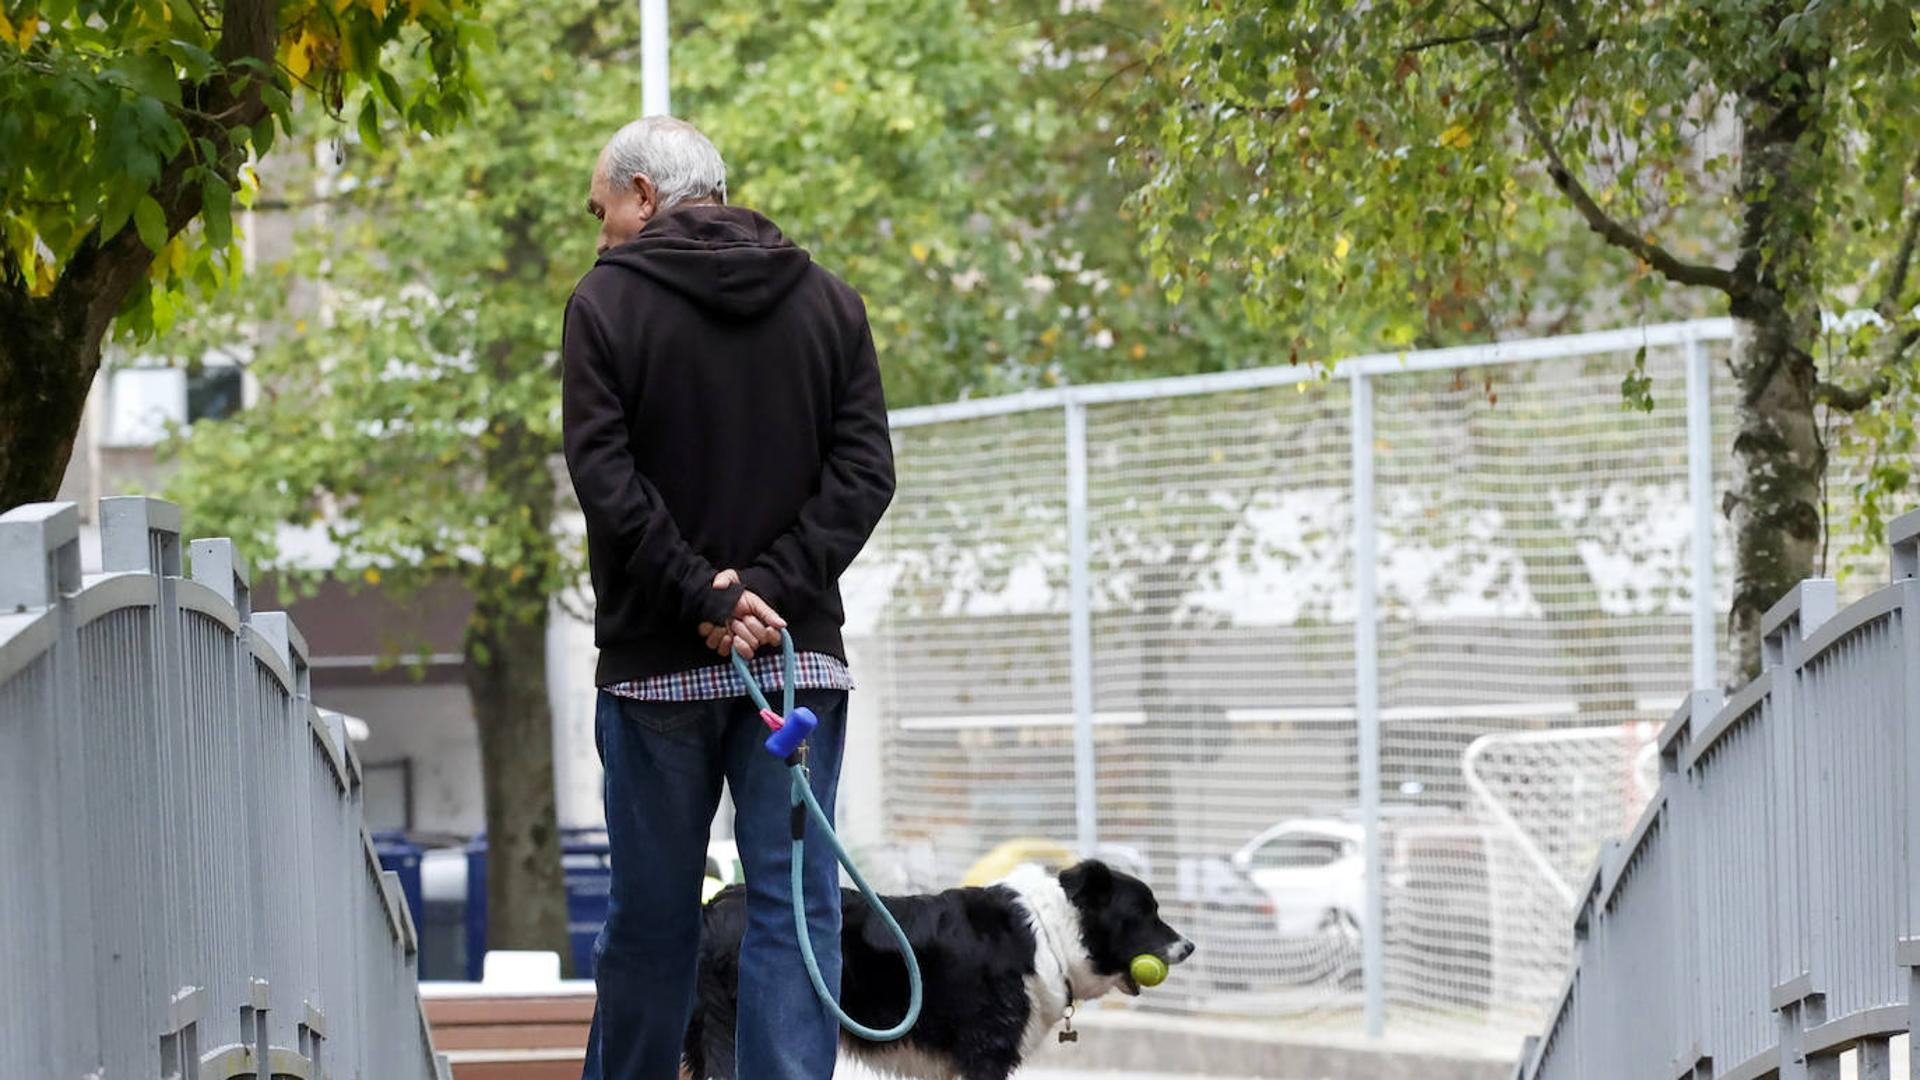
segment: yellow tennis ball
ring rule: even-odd
[[[1132,959],[1130,966],[1130,973],[1135,983],[1142,987],[1154,987],[1164,981],[1169,971],[1168,966],[1164,960],[1151,954],[1141,954]]]

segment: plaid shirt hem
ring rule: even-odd
[[[635,700],[677,702],[709,700],[748,696],[746,687],[731,662],[685,671],[614,683],[600,688],[614,695]],[[801,690],[853,690],[854,686],[847,664],[825,653],[801,652],[796,655],[795,688]],[[749,662],[749,671],[769,697],[783,688],[781,659],[777,652],[759,654]]]

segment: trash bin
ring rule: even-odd
[[[610,853],[605,829],[562,829],[562,850],[573,979],[588,979],[593,976],[592,955],[594,943],[607,916],[610,887]],[[468,981],[480,981],[487,947],[487,925],[486,840],[483,833],[467,845],[466,970]]]
[[[371,835],[376,855],[383,870],[394,871],[398,876],[405,902],[417,931],[424,924],[421,867],[424,849],[411,841],[403,831],[380,831]]]
[[[465,837],[455,843],[430,844],[421,859],[421,875],[424,918],[419,925],[420,953],[419,977],[423,980],[458,981],[466,978],[466,919],[468,862]]]

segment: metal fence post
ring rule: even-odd
[[[1070,644],[1070,682],[1074,721],[1074,784],[1077,846],[1083,856],[1092,857],[1098,841],[1092,673],[1090,555],[1085,404],[1069,396],[1064,405],[1067,475],[1067,514],[1069,557]]]
[[[1684,341],[1687,406],[1688,485],[1692,525],[1691,541],[1693,689],[1706,689],[1719,686],[1717,655],[1714,522],[1713,497],[1712,383],[1706,348],[1691,332]]]
[[[1366,376],[1356,374],[1351,381],[1351,463],[1354,545],[1354,647],[1359,797],[1364,835],[1365,893],[1362,923],[1362,965],[1365,1032],[1371,1039],[1384,1035],[1384,920],[1383,867],[1379,806],[1380,795],[1379,668],[1377,633],[1377,539],[1374,500],[1374,412],[1372,383]]]
[[[91,836],[86,768],[88,726],[80,714],[80,655],[72,608],[65,598],[82,587],[77,508],[72,502],[24,504],[0,515],[0,614],[53,607],[56,620],[49,681],[51,714],[30,719],[42,725],[38,750],[48,758],[37,766],[40,820],[49,833],[41,841],[42,865],[8,868],[19,887],[42,889],[40,911],[49,917],[48,940],[60,944],[44,955],[57,966],[61,948],[74,950],[75,969],[88,972],[89,978],[55,977],[49,992],[54,1004],[40,1013],[51,1026],[45,1042],[54,1050],[48,1073],[75,1076],[98,1066],[101,1048],[97,996],[92,985],[93,901],[88,853]]]
[[[201,857],[213,861],[212,888],[231,904],[210,949],[224,960],[213,988],[213,1010],[222,1027],[239,1018],[234,1045],[255,1045],[261,1037],[261,1016],[271,999],[272,985],[257,978],[270,951],[263,903],[266,855],[263,804],[267,788],[248,634],[252,617],[249,563],[228,538],[201,538],[188,542],[188,570],[192,580],[232,606],[237,620],[231,635],[220,633],[216,649],[204,662],[219,665],[218,683],[223,684],[232,712],[214,719],[210,729],[215,755],[204,763],[202,777],[214,782],[202,794],[213,799],[207,811],[233,848]]]
[[[1776,879],[1771,1005],[1778,1018],[1778,1080],[1826,1080],[1838,1061],[1813,1065],[1802,1051],[1807,1030],[1826,1020],[1823,975],[1816,962],[1819,914],[1811,910],[1803,832],[1809,828],[1799,772],[1803,756],[1800,747],[1806,716],[1799,677],[1804,660],[1803,641],[1819,626],[1835,614],[1838,593],[1832,579],[1809,579],[1797,585],[1762,617],[1762,665],[1774,678],[1771,690]]]
[[[1906,882],[1902,932],[1895,945],[1896,963],[1905,970],[1906,1009],[1909,1032],[1920,1031],[1920,823],[1920,767],[1920,682],[1910,676],[1902,682],[1899,706],[1904,745],[1900,749],[1905,770],[1905,807],[1906,816],[1904,861]],[[1920,509],[1903,514],[1887,524],[1890,584],[1900,586],[1901,655],[1905,672],[1920,672],[1920,628],[1913,622],[1920,609],[1920,548]],[[1912,1053],[1910,1035],[1908,1078],[1920,1075],[1920,1054]],[[1863,1076],[1861,1080],[1880,1080]]]
[[[1685,764],[1687,749],[1698,733],[1711,724],[1725,701],[1720,689],[1693,690],[1658,736],[1662,787],[1669,792],[1667,815],[1676,875],[1672,914],[1679,946],[1676,960],[1681,966],[1677,997],[1680,1035],[1674,1075],[1692,1080],[1708,1080],[1713,1067],[1705,1049],[1703,1020],[1712,1004],[1704,996],[1699,928],[1702,924],[1702,898],[1711,886],[1706,869],[1698,779]]]

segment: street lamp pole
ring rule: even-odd
[[[671,115],[669,91],[667,0],[640,0],[641,20],[642,107],[644,116]]]

